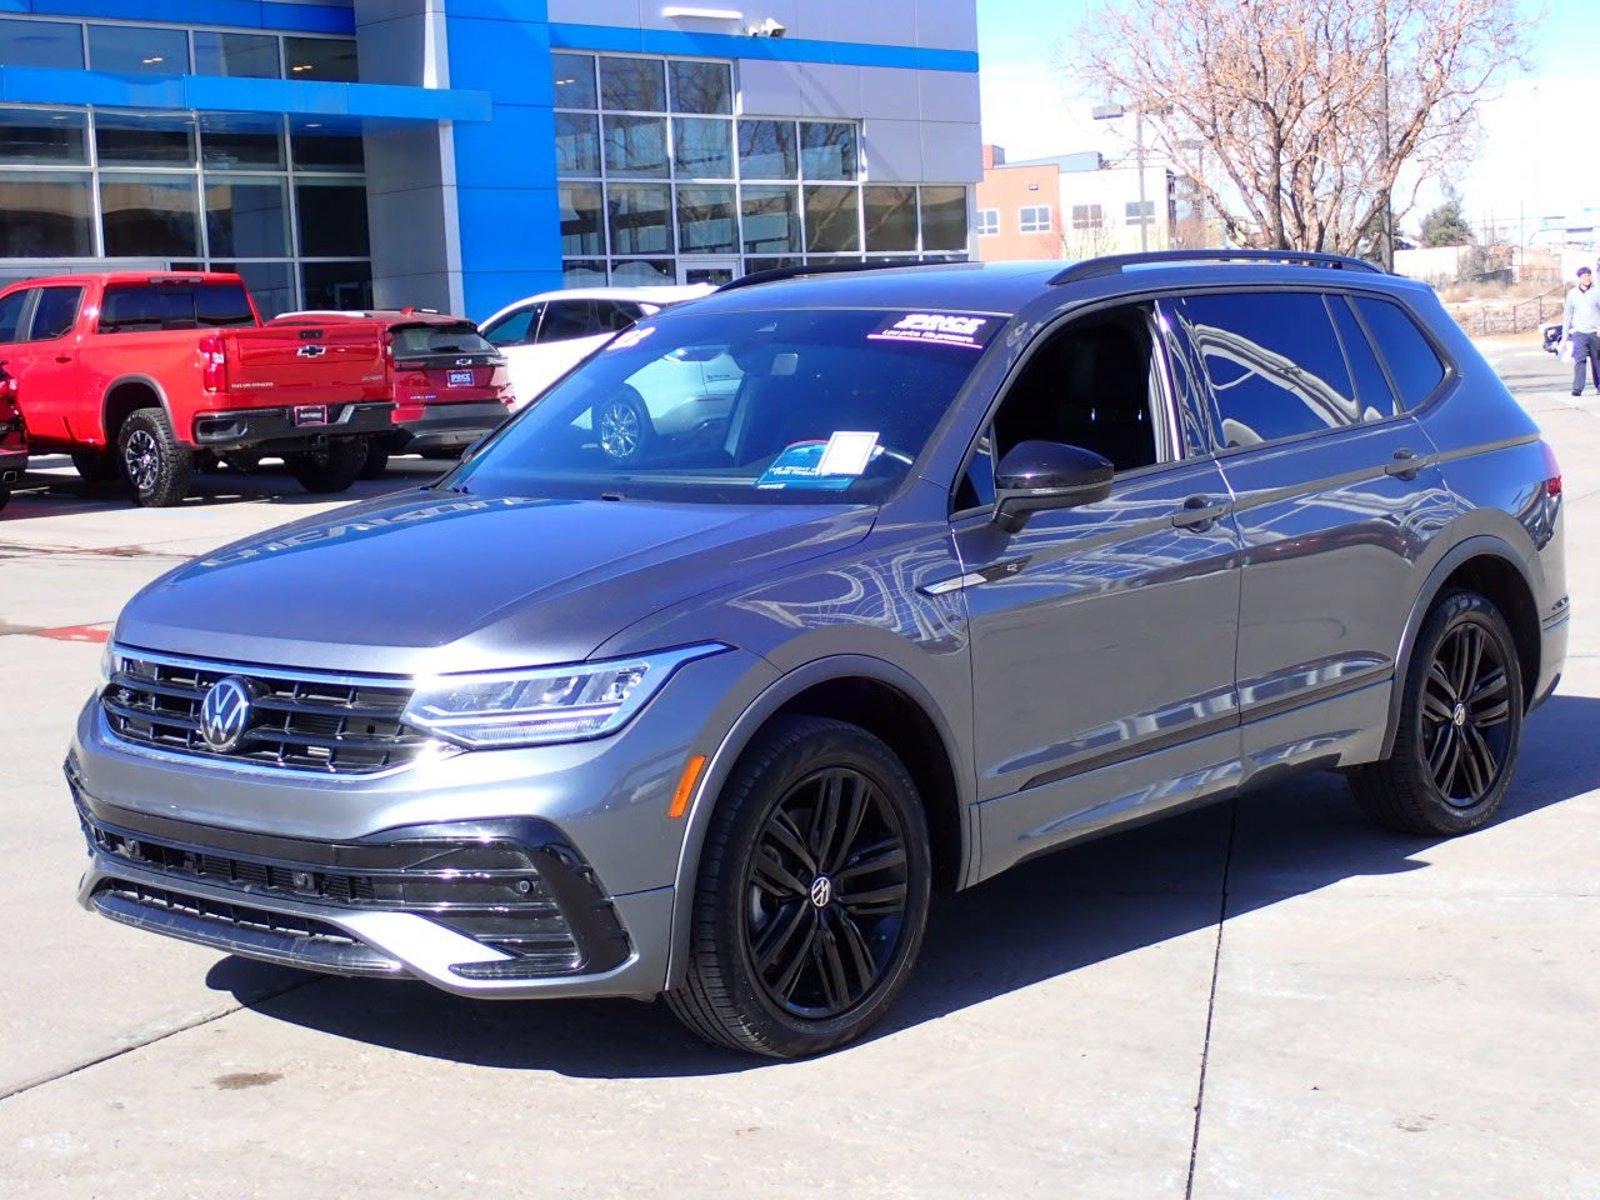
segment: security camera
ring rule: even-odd
[[[768,17],[758,24],[748,27],[747,34],[752,37],[783,38],[787,32],[787,26],[772,17]]]

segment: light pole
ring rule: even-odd
[[[1143,109],[1135,105],[1133,110],[1135,118],[1135,151],[1138,180],[1138,204],[1141,253],[1149,250],[1149,217],[1146,211],[1145,156],[1143,133]],[[1126,106],[1114,103],[1093,106],[1092,117],[1096,120],[1116,120],[1127,114]]]

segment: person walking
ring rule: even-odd
[[[1594,287],[1591,269],[1586,266],[1578,268],[1576,286],[1569,291],[1565,302],[1563,326],[1563,336],[1571,339],[1573,354],[1573,371],[1572,396],[1581,396],[1587,371],[1592,369],[1596,390],[1600,392],[1600,290]]]

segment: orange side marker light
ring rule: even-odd
[[[668,813],[669,819],[680,819],[684,816],[707,760],[706,755],[693,755],[686,763],[677,785]]]

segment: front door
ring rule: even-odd
[[[730,282],[741,273],[740,260],[736,257],[690,257],[678,259],[677,280],[680,285],[708,284],[719,285]]]
[[[974,732],[982,829],[982,874],[990,875],[1039,850],[1135,815],[1194,801],[1231,786],[1238,778],[1238,719],[1234,675],[1239,594],[1238,539],[1226,485],[1214,460],[1192,454],[1155,346],[1155,327],[1146,308],[1130,306],[1072,322],[1037,350],[1019,375],[974,458],[953,523],[969,616],[974,682]],[[1021,532],[1007,533],[992,518],[993,474],[1011,446],[1033,437],[1081,446],[1108,457],[1118,469],[1109,499],[1079,507],[1035,513]]]

